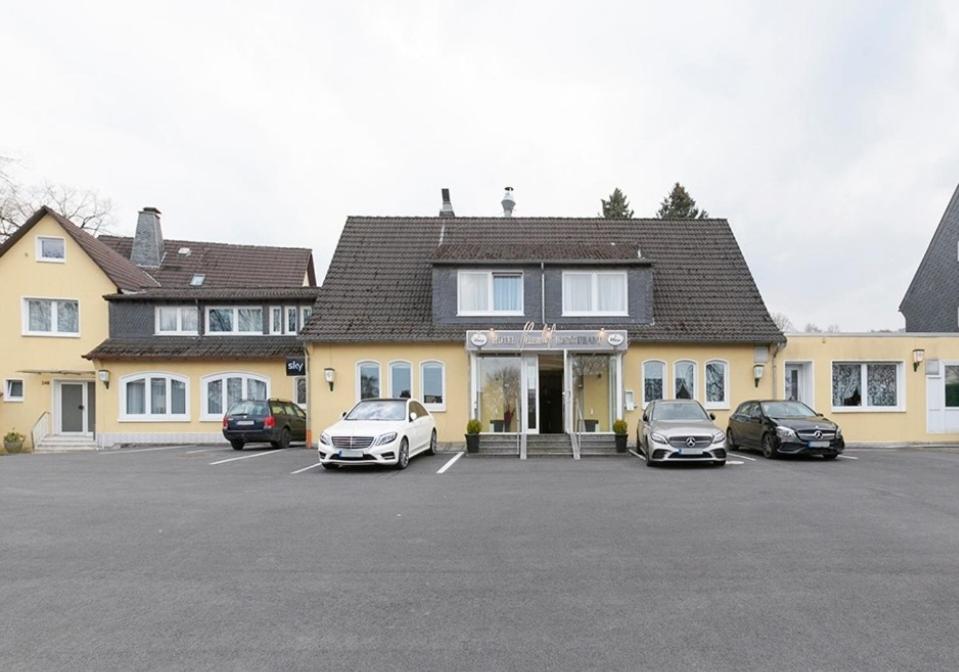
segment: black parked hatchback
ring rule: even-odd
[[[782,455],[820,455],[826,459],[833,459],[843,452],[845,446],[841,430],[835,423],[798,401],[753,400],[742,403],[730,418],[727,431],[727,447],[732,450],[738,447],[760,450],[765,457],[772,459]]]
[[[264,401],[247,400],[235,404],[223,418],[223,435],[230,443],[235,450],[241,450],[246,443],[259,442],[268,442],[275,448],[287,448],[291,441],[304,441],[306,436],[306,414],[302,409],[291,401],[276,399]]]

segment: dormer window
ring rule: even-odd
[[[458,271],[458,316],[509,315],[523,315],[523,272],[475,271]]]
[[[65,240],[59,237],[37,236],[37,260],[44,262],[65,263]]]
[[[621,271],[605,272],[563,272],[563,316],[628,316],[627,291],[627,274]]]
[[[194,306],[157,306],[155,317],[156,327],[155,332],[159,335],[198,335],[198,309]]]

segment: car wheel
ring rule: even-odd
[[[244,445],[244,442],[240,440],[231,440],[230,443],[233,449],[238,451],[243,449]]]
[[[737,449],[737,445],[734,440],[733,435],[731,428],[728,428],[726,434],[726,439],[727,449],[732,450]]]
[[[340,466],[339,464],[331,463],[323,463],[322,465],[324,469],[331,470],[335,470],[339,468]]]
[[[826,453],[828,454],[823,454],[823,458],[827,460],[833,460],[837,458],[838,457],[838,453]]]
[[[656,465],[651,458],[651,452],[647,445],[644,451],[645,463],[647,467],[652,467]]]
[[[289,448],[290,442],[290,432],[288,428],[284,428],[281,432],[280,439],[273,444],[275,448],[282,449]]]
[[[776,459],[777,453],[771,434],[767,434],[763,436],[762,443],[762,453],[765,458],[770,459]]]
[[[437,434],[435,430],[433,430],[431,436],[430,443],[428,451],[428,454],[433,455],[437,454]]]
[[[400,470],[404,469],[408,466],[409,460],[409,446],[408,441],[405,437],[401,443],[397,460],[395,467]]]

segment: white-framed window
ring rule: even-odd
[[[666,362],[658,360],[650,360],[643,363],[642,368],[643,379],[642,394],[642,404],[644,409],[650,402],[664,399],[666,390],[665,383]]]
[[[41,236],[37,236],[36,241],[36,259],[41,262],[64,263],[66,255],[65,239],[61,237]]]
[[[904,407],[904,393],[903,362],[883,362],[832,362],[832,406],[834,412],[851,411],[901,411]]]
[[[300,309],[300,330],[304,327],[310,318],[313,310],[312,306],[302,306]]]
[[[201,420],[220,420],[234,404],[244,400],[268,400],[270,392],[270,379],[255,374],[238,372],[212,374],[201,379],[202,399]]]
[[[523,290],[524,286],[523,273],[518,271],[459,271],[457,276],[458,286],[458,316],[504,315],[523,315],[524,311]]]
[[[696,399],[696,363],[689,360],[680,360],[675,362],[673,366],[674,378],[673,399]]]
[[[728,362],[721,360],[711,360],[706,362],[705,367],[705,408],[710,409],[722,409],[729,408],[729,367]]]
[[[293,397],[294,403],[303,408],[305,408],[307,404],[307,388],[308,382],[306,376],[298,376],[293,378]]]
[[[390,398],[398,398],[413,399],[413,383],[412,364],[407,361],[394,361],[389,363],[388,368],[389,374]]]
[[[196,335],[198,331],[198,309],[194,306],[155,306],[155,333],[159,335]]]
[[[381,371],[379,362],[373,361],[361,361],[356,364],[356,398],[358,401],[366,399],[376,399],[381,397]]]
[[[211,306],[206,308],[206,333],[212,335],[222,335],[226,334],[239,335],[263,334],[263,308],[259,306]]]
[[[4,379],[4,388],[3,401],[8,402],[23,402],[25,394],[25,384],[23,379]]]
[[[622,271],[605,271],[599,272],[577,271],[564,271],[562,275],[563,316],[628,316],[627,285],[627,273]]]
[[[445,365],[439,361],[425,361],[420,364],[422,402],[429,411],[446,411],[445,396]]]
[[[24,298],[22,305],[23,335],[50,336],[66,336],[75,337],[79,336],[79,301],[72,299]]]
[[[275,335],[280,335],[284,333],[284,310],[282,306],[270,306],[270,334]]]
[[[287,306],[285,309],[286,317],[285,328],[287,334],[294,335],[298,333],[297,314],[297,308],[294,306]]]
[[[133,374],[120,378],[120,421],[190,421],[189,398],[190,386],[187,378],[171,374],[150,372]]]

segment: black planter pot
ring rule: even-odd
[[[616,452],[621,453],[625,453],[627,450],[627,435],[623,434],[624,435],[615,435],[615,442]]]
[[[467,450],[468,453],[478,453],[479,449],[479,441],[480,437],[479,434],[465,434]]]

